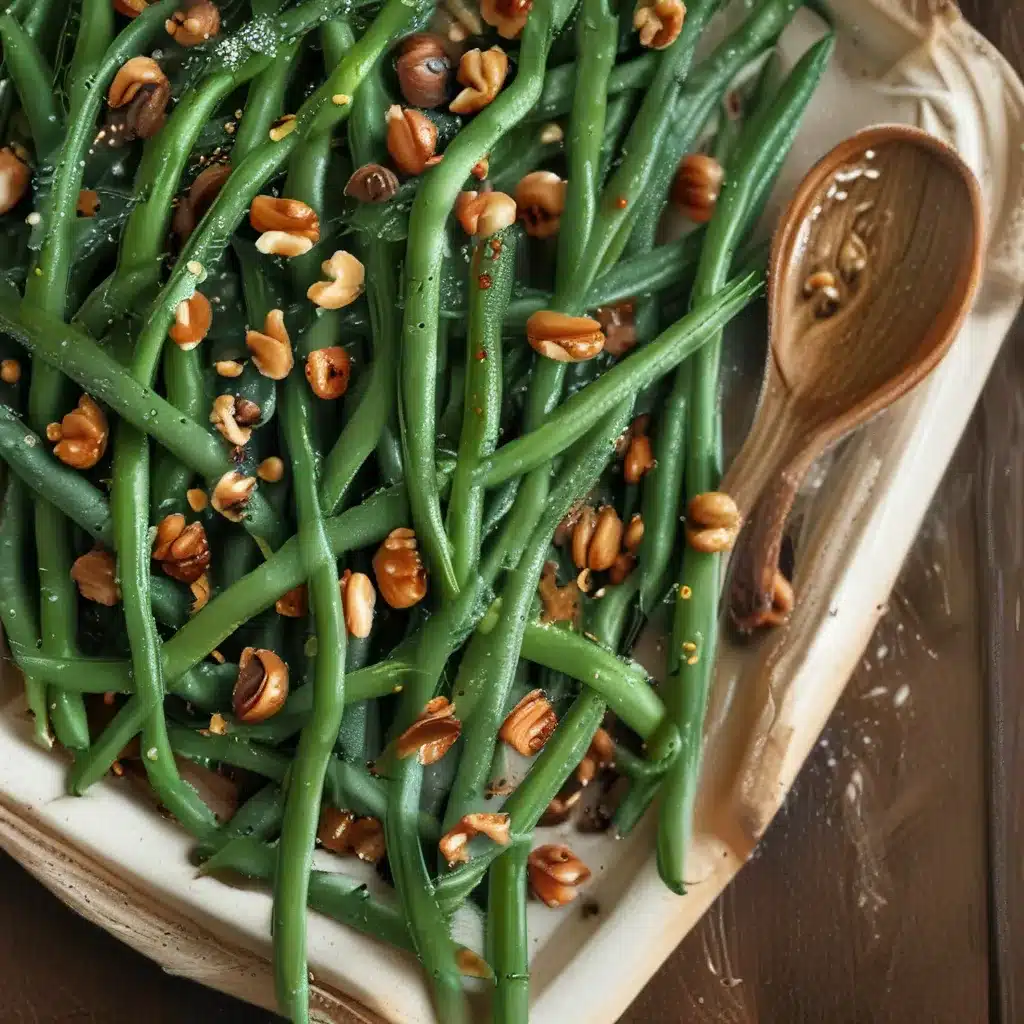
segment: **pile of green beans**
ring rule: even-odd
[[[528,894],[567,903],[575,883],[545,896],[542,819],[603,770],[630,782],[613,820],[624,835],[660,794],[657,863],[667,887],[683,892],[719,616],[721,555],[694,551],[679,523],[686,500],[717,487],[721,455],[719,370],[726,326],[763,291],[765,252],[749,237],[833,49],[826,33],[783,79],[771,55],[799,0],[755,0],[736,29],[702,60],[697,47],[721,0],[693,0],[676,37],[645,49],[617,0],[534,0],[513,31],[506,22],[463,40],[432,0],[153,0],[131,19],[111,0],[74,0],[59,32],[57,2],[10,3],[0,15],[0,111],[9,202],[0,222],[10,241],[0,257],[0,459],[5,469],[0,525],[0,614],[11,658],[22,670],[35,742],[70,752],[69,794],[136,767],[159,801],[195,839],[203,873],[257,879],[272,886],[275,977],[280,1011],[296,1023],[309,1021],[308,909],[420,958],[439,1021],[469,1022],[466,974],[482,979],[497,1024],[526,1024],[530,1011]],[[709,222],[658,243],[679,161],[704,145],[722,165],[725,179]],[[254,200],[262,195],[316,220],[315,238],[290,260],[258,249]],[[630,655],[639,630],[665,599],[674,605],[667,679],[658,685]],[[507,78],[470,113],[447,111],[479,51],[508,56]],[[182,759],[235,780],[240,806],[221,821],[179,769]],[[363,271],[340,308],[320,308],[311,299],[340,251]],[[282,313],[294,366],[275,376],[249,351]],[[221,163],[230,167],[186,234],[174,207],[191,203],[198,174]],[[626,482],[621,456],[640,435],[637,414],[646,414],[656,462]],[[484,948],[470,950],[452,937],[456,912],[486,913]],[[206,299],[213,319],[198,345],[178,347],[173,338]],[[169,29],[178,10],[218,18],[207,40]],[[317,843],[352,856],[350,873],[313,870]],[[537,206],[510,199],[535,171],[552,191]],[[741,119],[714,121],[738,82],[752,98]],[[394,893],[371,896],[361,858],[376,862]],[[242,420],[244,444],[228,443],[222,396]],[[624,325],[628,351],[602,351],[611,324]],[[113,94],[141,67],[148,69],[116,111]],[[249,488],[238,506],[222,501],[229,479]],[[87,394],[103,422],[69,415]],[[200,554],[163,541],[185,529]],[[409,174],[409,147],[424,149],[421,173]],[[643,520],[643,540],[627,541],[634,512]],[[439,79],[442,103],[417,108]],[[483,203],[477,236],[466,217]],[[368,175],[384,195],[362,195]]]

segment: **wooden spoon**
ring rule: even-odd
[[[770,343],[766,374],[753,428],[720,488],[733,496],[746,522],[732,559],[731,612],[738,627],[745,632],[776,618],[772,610],[782,534],[800,483],[818,455],[921,382],[947,352],[974,297],[981,273],[983,228],[980,186],[970,170],[949,146],[916,128],[895,125],[868,129],[843,142],[811,170],[782,218],[772,246],[769,285]]]

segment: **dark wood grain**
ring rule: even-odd
[[[759,852],[699,927],[686,939],[623,1017],[622,1024],[713,1022],[717,1024],[1015,1024],[1024,1019],[1024,807],[1018,791],[1024,774],[1024,636],[1019,628],[1024,581],[1024,326],[1021,321],[1009,339],[862,665]],[[12,862],[0,855],[0,1024],[125,1024],[200,1021],[265,1024],[278,1019],[173,977],[65,909]],[[1024,67],[1024,4],[966,0],[963,10],[1020,68]]]

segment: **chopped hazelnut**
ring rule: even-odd
[[[31,175],[27,164],[19,158],[11,147],[0,148],[0,214],[6,214],[16,206],[24,197],[28,190]]]
[[[117,142],[129,142],[137,138],[149,139],[161,129],[166,119],[166,110],[171,94],[169,81],[157,62],[147,57],[135,57],[126,62],[117,72],[108,91],[108,105],[114,113],[109,117],[111,145]]]
[[[402,760],[417,754],[420,765],[428,765],[440,760],[457,740],[461,732],[461,723],[455,716],[455,707],[444,697],[436,697],[430,701],[412,724],[398,737],[395,747],[395,755]]]
[[[431,163],[434,158],[437,142],[437,129],[433,122],[418,110],[392,105],[387,111],[387,149],[399,170],[409,176],[421,174]]]
[[[541,356],[563,362],[579,362],[594,358],[603,350],[605,338],[598,322],[588,317],[574,316],[549,310],[542,310],[532,314],[528,319],[526,330],[529,343]]]
[[[116,562],[113,554],[98,547],[74,560],[70,575],[78,587],[81,596],[87,600],[110,607],[115,605],[122,599],[116,576]]]
[[[633,22],[634,28],[638,30],[641,44],[646,47],[659,50],[667,48],[677,39],[682,29],[686,8],[682,0],[640,0],[635,10]]]
[[[166,30],[178,44],[184,47],[191,47],[203,44],[218,35],[221,25],[220,13],[216,5],[208,0],[188,0],[184,10],[176,11],[165,24]]]
[[[224,474],[219,480],[214,489],[211,501],[214,510],[233,522],[240,522],[244,515],[244,509],[256,485],[256,479],[233,470]]]
[[[305,366],[305,375],[314,394],[324,400],[335,400],[343,396],[347,391],[351,370],[351,359],[345,349],[339,346],[333,346],[315,350],[309,353]]]
[[[650,417],[645,415],[636,418],[632,425],[627,449],[624,457],[623,470],[624,479],[630,484],[637,484],[649,472],[654,468],[655,462],[651,442],[647,432]]]
[[[357,817],[350,812],[326,806],[321,815],[317,838],[324,848],[341,855],[354,854],[365,862],[376,863],[386,854],[384,827],[378,819],[371,817]]]
[[[244,370],[243,364],[233,360],[222,360],[214,362],[214,369],[219,376],[232,379],[241,376]]]
[[[584,863],[565,845],[550,844],[539,847],[531,852],[528,859],[527,872],[530,885],[535,896],[549,907],[555,908],[565,905],[576,898],[578,887],[590,879],[591,873]]]
[[[89,219],[94,218],[100,207],[100,201],[98,193],[93,190],[81,189],[78,198],[76,205],[76,211],[78,215],[84,218]]]
[[[550,561],[545,564],[538,587],[543,609],[541,619],[542,623],[564,622],[577,623],[580,612],[580,591],[575,581],[560,587],[557,582],[557,563]]]
[[[389,201],[398,192],[399,184],[397,176],[389,168],[371,162],[355,170],[345,186],[345,194],[360,202],[369,203],[383,203]]]
[[[211,164],[198,174],[186,194],[177,205],[172,224],[172,230],[181,245],[191,236],[199,221],[209,208],[230,176],[232,168],[226,164]]]
[[[730,495],[723,492],[707,492],[695,496],[688,504],[685,531],[689,545],[701,553],[714,553],[723,552],[731,549],[740,530],[742,522],[738,507]]]
[[[344,617],[348,634],[360,639],[368,637],[371,631],[376,600],[376,592],[369,577],[363,573],[352,573],[347,569],[341,581]]]
[[[246,335],[246,345],[253,357],[253,361],[257,369],[262,375],[274,380],[282,380],[290,373],[294,365],[294,356],[283,313],[280,309],[274,309],[267,314],[262,332],[249,330]]]
[[[7,384],[12,385],[18,383],[22,374],[22,370],[20,362],[16,359],[5,359],[0,362],[0,380]]]
[[[640,513],[634,513],[625,529],[623,537],[623,544],[626,550],[630,553],[636,554],[640,547],[644,536],[644,525],[642,517]]]
[[[478,812],[464,815],[456,825],[439,840],[439,849],[449,866],[469,862],[468,844],[471,839],[480,834],[485,835],[498,845],[508,845],[510,841],[510,818],[508,813],[494,813]]]
[[[261,462],[257,469],[257,475],[262,481],[273,483],[279,482],[283,478],[285,467],[282,459],[276,456],[271,456]]]
[[[308,591],[306,585],[303,584],[288,591],[276,600],[275,607],[276,612],[284,617],[295,618],[302,618],[308,613]]]
[[[533,0],[481,0],[480,11],[484,21],[489,25],[497,29],[499,35],[505,39],[515,39],[521,34],[533,5]]]
[[[441,105],[446,97],[451,70],[451,64],[441,39],[428,33],[418,33],[403,39],[396,65],[400,89],[404,98],[411,106],[429,109]]]
[[[409,608],[423,600],[427,591],[427,574],[419,554],[415,533],[409,528],[399,528],[392,531],[382,543],[373,559],[373,569],[379,591],[387,604],[394,609]]]
[[[565,206],[567,183],[551,171],[534,171],[522,178],[516,187],[514,198],[517,206],[519,219],[524,223],[527,233],[533,237],[546,238],[554,236],[559,230],[560,218]]]
[[[251,437],[251,428],[240,424],[236,416],[236,397],[226,393],[215,398],[209,419],[229,444],[237,447],[241,447],[248,443]]]
[[[190,590],[193,596],[193,602],[190,608],[190,615],[194,615],[200,611],[208,602],[211,595],[211,587],[208,576],[205,573],[196,580],[190,583]]]
[[[671,189],[671,200],[677,211],[693,222],[704,223],[711,219],[719,196],[724,178],[723,168],[712,156],[696,153],[683,158],[676,172]]]
[[[113,0],[113,6],[115,11],[130,18],[134,18],[145,11],[149,5],[149,0]]]
[[[238,720],[249,724],[264,721],[278,713],[285,704],[289,690],[289,678],[288,667],[276,653],[270,650],[247,647],[240,653],[239,670],[232,697],[233,710]]]
[[[80,470],[90,469],[98,463],[105,453],[109,436],[109,425],[105,414],[89,395],[82,394],[75,409],[64,416],[60,424],[51,424],[47,429],[47,439],[57,442],[53,453],[65,464]]]
[[[196,512],[202,511],[209,505],[209,500],[205,491],[197,488],[186,490],[186,500],[190,508]]]
[[[466,115],[477,113],[496,98],[507,76],[509,63],[506,53],[497,45],[485,51],[472,49],[462,54],[456,80],[465,87],[448,106],[451,112]]]
[[[182,582],[191,583],[197,580],[209,567],[211,555],[203,523],[196,522],[186,525],[185,517],[178,512],[165,517],[158,526],[152,554],[153,559],[160,562],[165,574]]]
[[[626,301],[610,306],[597,307],[595,314],[605,336],[605,351],[616,358],[621,358],[634,348],[637,342],[635,322],[635,304],[631,301]]]
[[[175,321],[169,329],[169,337],[184,351],[192,351],[205,339],[212,325],[212,308],[208,299],[200,292],[196,291],[191,298],[181,301],[177,306],[175,312]]]
[[[256,247],[259,252],[265,255],[273,255],[286,259],[290,259],[307,254],[313,247],[313,242],[304,236],[281,231],[269,231],[262,234],[256,241]]]
[[[484,192],[464,191],[459,193],[454,208],[457,219],[467,234],[486,238],[514,224],[517,213],[516,201],[504,193],[495,191]]]
[[[524,696],[506,718],[499,731],[499,738],[524,756],[533,756],[542,749],[553,732],[557,724],[557,718],[551,705],[540,689],[535,689]]]
[[[322,263],[321,268],[325,280],[317,282],[310,286],[306,296],[319,307],[333,310],[342,308],[354,302],[363,292],[365,281],[365,268],[358,259],[346,251],[340,250],[334,253],[330,259]]]

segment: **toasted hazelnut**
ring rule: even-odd
[[[497,844],[504,846],[510,844],[510,817],[508,813],[494,813],[478,812],[464,815],[455,827],[445,834],[439,841],[439,849],[449,865],[468,862],[470,858],[467,848],[469,840],[478,835],[483,834]]]
[[[603,571],[611,568],[621,548],[623,533],[623,524],[616,510],[610,506],[604,506],[599,510],[588,550],[588,568],[595,571]]]
[[[378,588],[386,603],[392,608],[403,609],[411,607],[423,600],[427,591],[427,574],[419,554],[415,533],[409,528],[398,528],[389,533],[374,556],[372,565]]]
[[[296,116],[292,114],[286,114],[276,120],[269,130],[269,139],[274,142],[281,142],[291,134],[298,126],[298,122]]]
[[[116,605],[122,598],[117,582],[115,557],[111,552],[96,548],[79,557],[73,562],[70,575],[78,587],[81,596],[87,600],[110,607]]]
[[[500,739],[524,756],[536,755],[544,746],[557,725],[557,718],[551,705],[540,689],[535,689],[524,696],[506,718],[499,731]]]
[[[454,113],[466,115],[477,113],[496,98],[507,76],[509,63],[507,55],[499,46],[494,46],[484,52],[477,48],[466,51],[461,57],[456,80],[465,87],[449,105],[449,110]]]
[[[186,525],[185,517],[178,512],[165,517],[158,526],[152,554],[153,559],[159,562],[165,574],[182,582],[191,583],[201,577],[209,566],[211,558],[208,542],[202,523],[196,522]]]
[[[319,307],[327,309],[340,309],[354,302],[363,293],[365,281],[365,270],[363,264],[355,257],[346,251],[340,250],[334,253],[330,259],[322,263],[321,268],[325,280],[317,282],[310,286],[306,296]]]
[[[7,384],[12,385],[18,383],[21,378],[22,370],[20,362],[16,359],[5,359],[0,362],[0,380]]]
[[[113,0],[113,7],[115,11],[130,18],[135,18],[146,10],[149,5],[149,0]]]
[[[166,110],[171,93],[169,80],[156,62],[148,57],[135,57],[126,62],[118,71],[108,91],[108,105],[114,113],[107,119],[111,130],[108,135],[112,145],[122,142],[129,142],[137,138],[149,139],[161,129],[166,119]]]
[[[464,191],[459,193],[454,208],[457,219],[467,234],[473,236],[488,237],[514,224],[517,211],[515,200],[504,193],[494,191],[486,192]]]
[[[369,636],[371,631],[376,600],[376,592],[369,577],[362,573],[352,573],[347,569],[342,581],[343,610],[346,627],[351,636],[362,639]]]
[[[637,484],[655,465],[655,461],[651,441],[646,432],[648,417],[638,417],[634,423],[623,464],[623,475],[628,484]]]
[[[424,709],[412,724],[398,737],[395,747],[395,755],[401,759],[417,755],[420,764],[428,765],[440,760],[457,740],[461,732],[461,723],[455,716],[455,707],[444,697],[436,697],[427,703]]]
[[[494,974],[488,962],[480,955],[468,947],[462,946],[456,950],[455,959],[460,975],[485,980],[493,980]]]
[[[273,483],[279,482],[283,478],[285,469],[283,461],[280,457],[275,456],[271,456],[261,462],[257,468],[257,475],[262,481]]]
[[[707,155],[698,153],[688,155],[682,159],[676,172],[671,189],[671,201],[678,212],[693,222],[704,223],[711,219],[719,196],[724,178],[724,170],[717,160]]]
[[[265,255],[274,255],[286,259],[290,259],[307,254],[313,248],[313,244],[309,239],[299,235],[295,235],[280,231],[267,231],[257,239],[256,247],[259,252]]]
[[[533,4],[533,0],[481,0],[480,13],[486,23],[496,29],[501,37],[505,39],[514,39],[518,37],[525,26],[526,21]]]
[[[189,584],[191,592],[193,596],[193,601],[189,610],[190,615],[195,615],[208,604],[211,594],[211,586],[209,580],[208,575],[204,573],[196,580]]]
[[[191,236],[199,221],[209,208],[230,176],[231,168],[228,164],[211,164],[197,175],[188,192],[177,205],[172,224],[172,230],[181,245]]]
[[[196,512],[202,511],[209,505],[209,500],[206,492],[201,489],[194,488],[186,491],[186,500],[190,508]]]
[[[532,314],[527,321],[526,331],[529,343],[541,356],[562,362],[578,362],[588,360],[598,355],[603,350],[605,338],[598,322],[588,317],[574,316],[549,310],[542,310]]]
[[[238,425],[242,427],[249,427],[257,425],[260,421],[262,416],[261,406],[237,394],[234,399],[234,417]]]
[[[283,380],[291,371],[294,365],[294,357],[289,335],[285,324],[283,312],[279,309],[273,309],[266,315],[263,332],[248,330],[246,336],[246,345],[253,358],[256,368],[262,375],[274,380]]]
[[[553,237],[559,229],[561,215],[564,209],[567,185],[558,175],[548,171],[533,171],[519,181],[514,194],[519,219],[523,221],[527,233],[533,237],[544,238]]]
[[[347,390],[351,371],[351,359],[345,349],[339,346],[332,346],[327,348],[315,350],[309,353],[305,366],[305,375],[314,394],[319,398],[326,400],[334,400],[343,396]]]
[[[585,787],[596,777],[599,771],[613,764],[615,759],[615,744],[610,734],[603,728],[597,728],[586,753],[574,773],[578,782]]]
[[[588,505],[583,505],[579,511],[572,528],[571,537],[571,550],[573,561],[577,568],[583,569],[587,567],[588,561],[588,554],[596,523],[596,514],[593,508]]]
[[[437,143],[437,129],[433,122],[418,110],[392,105],[387,111],[387,149],[399,170],[409,176],[421,174],[430,164],[434,157]]]
[[[625,529],[623,537],[623,544],[626,550],[630,553],[636,554],[639,549],[643,539],[645,529],[642,517],[639,513],[634,513]]]
[[[634,348],[637,343],[635,320],[635,305],[631,300],[610,306],[599,307],[594,313],[605,335],[605,351],[616,358],[621,358]]]
[[[101,205],[98,193],[93,190],[81,189],[79,193],[76,205],[76,211],[79,216],[88,219],[94,218]]]
[[[239,660],[239,670],[232,696],[234,714],[238,720],[247,723],[255,723],[263,721],[278,713],[284,705],[289,691],[289,678],[288,667],[277,654],[270,650],[245,647],[241,653]]]
[[[542,612],[541,621],[545,623],[562,622],[577,623],[580,611],[580,592],[575,582],[560,587],[557,582],[557,563],[549,561],[545,563],[538,586],[542,604]]]
[[[275,607],[276,612],[284,617],[295,618],[302,618],[308,613],[308,592],[307,585],[303,584],[288,591],[276,600]]]
[[[565,905],[576,898],[578,887],[589,880],[591,873],[584,863],[565,845],[550,844],[539,847],[531,852],[528,858],[527,871],[530,886],[534,895],[549,907],[555,908]]]
[[[83,394],[74,410],[65,415],[56,430],[47,429],[48,439],[57,442],[53,453],[65,464],[80,470],[90,469],[98,463],[105,453],[109,435],[109,424],[103,411],[89,395]]]
[[[441,39],[428,33],[419,33],[408,37],[402,41],[396,68],[399,84],[403,97],[411,106],[430,109],[441,105],[446,97],[451,70],[451,64]]]
[[[233,470],[223,474],[214,488],[211,503],[215,510],[229,520],[239,522],[243,519],[245,506],[256,486],[256,479]]]
[[[563,824],[570,819],[573,811],[578,805],[583,795],[583,787],[577,784],[574,779],[570,779],[560,792],[552,799],[538,823],[540,825],[546,827]]]
[[[169,336],[183,351],[192,351],[205,339],[212,325],[212,308],[208,299],[200,292],[196,291],[191,298],[181,301],[175,309],[175,323],[170,327]]]
[[[238,378],[244,371],[244,365],[234,360],[222,360],[214,362],[214,368],[218,376],[229,378]]]
[[[176,11],[165,24],[166,31],[183,47],[190,47],[200,45],[217,36],[221,26],[220,14],[216,5],[208,0],[188,0],[184,10]]]
[[[251,428],[241,426],[236,419],[236,397],[226,393],[215,398],[209,420],[230,444],[237,447],[241,447],[248,443],[251,437]]]
[[[365,862],[376,863],[384,857],[386,851],[384,829],[380,821],[372,817],[357,817],[349,811],[341,811],[331,807],[325,807],[322,812],[317,837],[323,847],[340,855],[355,855]]]
[[[390,169],[379,164],[371,163],[354,170],[345,187],[345,194],[363,203],[384,203],[393,198],[399,187],[398,177]]]
[[[320,241],[320,228],[319,219],[315,211],[305,203],[299,200],[261,195],[254,198],[250,206],[249,218],[252,228],[262,234],[279,232],[300,237],[314,244]]]
[[[716,553],[731,550],[743,522],[739,510],[731,496],[723,492],[708,492],[696,495],[689,503],[685,530],[688,544],[696,550],[705,553]]]
[[[618,585],[625,581],[636,567],[637,563],[637,559],[634,554],[627,552],[622,552],[617,555],[612,565],[608,571],[609,574],[608,578],[610,583],[614,585]]]
[[[687,8],[681,0],[640,0],[634,12],[633,25],[638,32],[641,44],[646,47],[659,50],[667,48],[675,41],[681,32]]]

